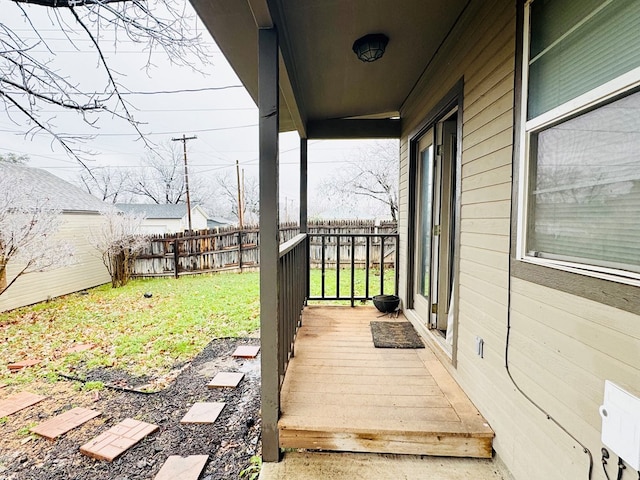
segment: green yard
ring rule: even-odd
[[[4,340],[0,355],[0,383],[24,383],[39,378],[54,378],[59,373],[80,377],[86,372],[99,367],[112,367],[135,376],[162,377],[178,365],[187,362],[200,352],[212,339],[220,337],[243,337],[259,330],[259,272],[185,276],[179,279],[167,278],[133,280],[124,287],[114,289],[108,284],[83,293],[72,294],[43,303],[0,314],[0,337]],[[41,360],[39,365],[11,374],[5,365],[29,359]],[[314,268],[311,273],[311,295],[320,295],[321,271]],[[326,270],[326,296],[335,296],[335,270]],[[364,295],[365,287],[364,269],[357,269],[355,277],[356,295]],[[341,295],[348,296],[351,281],[349,270],[341,270]],[[379,271],[372,271],[370,278],[370,296],[379,293],[380,278]],[[385,270],[385,293],[394,293],[394,270]],[[90,350],[67,354],[68,349],[79,344],[94,344]],[[146,299],[145,292],[153,295]]]
[[[355,269],[354,274],[354,297],[365,296],[366,284],[365,269]],[[327,269],[325,272],[325,296],[330,297],[336,297],[336,269]],[[322,273],[321,269],[312,269],[310,277],[310,293],[312,297],[321,295]],[[340,272],[340,297],[348,297],[350,294],[351,282],[351,269],[342,269]],[[369,272],[369,297],[380,294],[380,270],[371,269]],[[395,286],[395,271],[392,269],[384,269],[384,293],[387,294],[394,294]]]
[[[188,276],[177,279],[148,279],[131,281],[126,287],[112,289],[110,284],[89,290],[86,294],[73,294],[44,303],[0,314],[0,338],[4,339],[0,357],[0,383],[25,383],[37,377],[54,377],[57,372],[81,376],[83,371],[102,366],[114,367],[134,375],[163,376],[176,365],[189,360],[201,351],[214,337],[245,336],[259,329],[259,273],[254,273]],[[39,358],[41,364],[12,374],[6,367],[7,363]],[[69,354],[64,352],[75,344],[95,344],[91,350]],[[145,298],[144,293],[152,293],[151,298]]]

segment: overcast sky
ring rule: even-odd
[[[213,181],[212,176],[226,173],[235,175],[235,161],[239,160],[247,176],[258,176],[258,118],[257,109],[217,46],[198,20],[194,28],[201,30],[210,53],[210,65],[192,62],[203,74],[186,67],[171,65],[161,50],[151,56],[151,68],[145,69],[149,55],[141,51],[141,47],[121,34],[116,45],[106,42],[102,50],[124,91],[145,93],[127,94],[126,99],[133,104],[132,112],[148,139],[157,144],[170,141],[175,137],[196,135],[198,139],[187,142],[190,174]],[[84,157],[91,168],[110,166],[141,168],[140,161],[146,154],[145,146],[131,125],[124,121],[105,114],[99,117],[94,128],[90,127],[74,112],[50,109],[45,112],[60,133],[91,133],[94,137],[80,146],[96,154]],[[51,11],[41,6],[23,5],[43,39],[56,55],[48,55],[52,60],[52,67],[78,84],[82,91],[102,90],[107,81],[95,51],[86,35],[79,33],[72,37],[73,44],[62,33],[57,21],[50,17]],[[46,133],[25,134],[29,128],[23,116],[17,112],[9,114],[3,111],[0,117],[0,153],[27,154],[30,158],[29,166],[43,168],[65,179],[76,179],[83,168]],[[310,141],[309,146],[309,181],[310,197],[316,196],[318,183],[335,171],[334,165],[358,153],[363,147],[363,141]],[[286,199],[297,206],[298,199],[299,139],[296,132],[280,135],[281,203]],[[35,43],[39,40],[14,2],[4,2],[1,23]],[[32,50],[33,54],[46,55],[46,47],[41,43]],[[196,92],[161,93],[202,89]]]

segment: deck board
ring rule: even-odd
[[[281,406],[282,412],[279,425],[281,447],[326,450],[473,457],[490,457],[493,431],[430,349],[379,349],[374,347],[368,322],[378,320],[379,313],[371,307],[314,307],[305,309],[295,346],[295,356],[291,359],[282,389]],[[401,315],[396,321],[407,321]]]

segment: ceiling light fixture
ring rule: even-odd
[[[372,62],[382,57],[389,40],[389,39],[386,35],[379,33],[374,34],[368,34],[356,40],[353,45],[352,49],[360,60],[364,62]]]

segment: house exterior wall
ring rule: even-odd
[[[186,216],[180,219],[176,218],[145,218],[142,224],[142,232],[146,234],[155,234],[176,233],[188,230],[188,219]],[[198,207],[192,209],[192,230],[203,230],[208,228],[207,221],[207,217],[203,211]]]
[[[75,247],[75,264],[46,272],[34,272],[21,276],[0,298],[0,312],[43,301],[50,297],[55,297],[110,282],[110,277],[99,254],[89,243],[88,238],[92,228],[97,228],[104,220],[100,214],[85,214],[63,213],[63,225],[58,233],[58,237],[66,240]],[[12,279],[20,266],[8,264],[7,280]]]
[[[605,479],[599,464],[601,419],[597,411],[603,400],[604,379],[640,390],[640,318],[636,315],[599,303],[510,276],[511,201],[512,181],[516,31],[516,2],[507,0],[473,1],[402,108],[403,134],[401,143],[400,198],[401,270],[406,273],[410,260],[408,254],[409,142],[412,134],[438,102],[460,79],[464,79],[461,191],[461,206],[458,284],[459,295],[456,364],[444,363],[497,433],[493,447],[517,480],[587,478],[589,459],[580,446],[527,400],[512,383],[505,368],[505,350],[509,309],[511,325],[509,363],[512,376],[521,389],[590,450],[594,457],[594,479]],[[484,338],[484,359],[476,355],[475,336]],[[407,280],[401,276],[401,297],[407,298]]]
[[[173,233],[182,231],[182,221],[179,219],[153,219],[145,218],[141,225],[141,232],[145,234],[158,234]]]
[[[207,217],[199,207],[195,207],[197,208],[192,209],[192,230],[203,230],[208,228],[207,221]],[[185,216],[183,219],[185,229],[188,229],[188,220]]]

